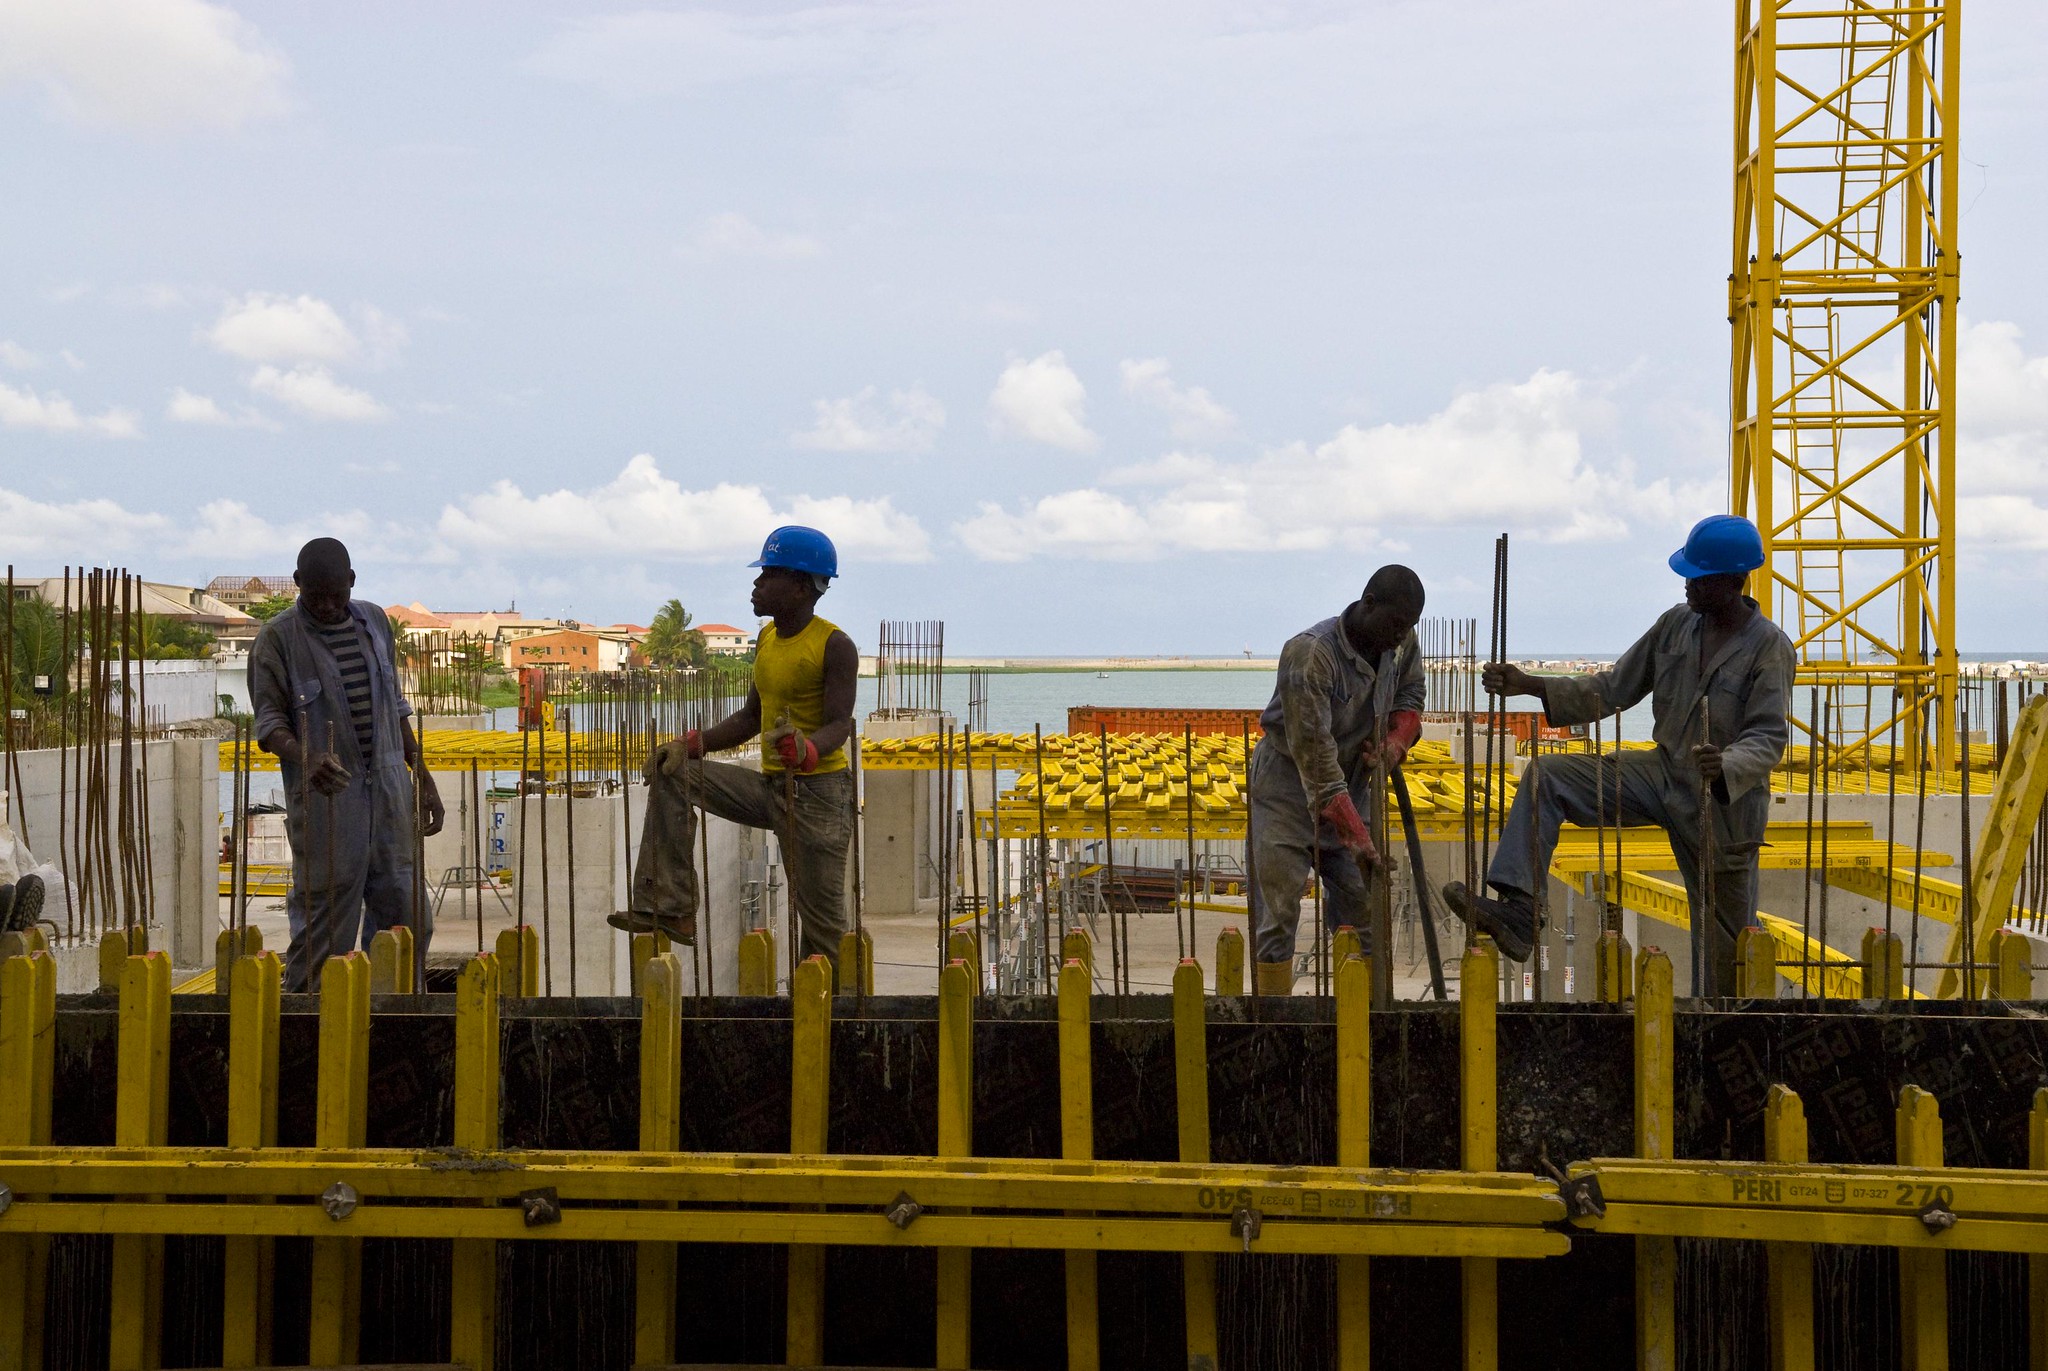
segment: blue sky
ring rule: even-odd
[[[672,593],[709,620],[742,618],[752,550],[776,521],[818,522],[841,541],[844,576],[822,607],[866,642],[880,617],[943,618],[960,652],[1263,652],[1345,602],[1381,560],[1407,560],[1429,583],[1432,613],[1485,614],[1492,535],[1514,535],[1513,647],[1526,652],[1616,649],[1678,594],[1662,558],[1725,489],[1731,10],[1726,3],[875,5],[710,8],[0,0],[0,554],[38,575],[67,562],[121,562],[169,580],[283,570],[306,535],[344,536],[372,598],[641,620]],[[1963,648],[2048,650],[2038,605],[2048,541],[2048,287],[2041,271],[2048,6],[1971,0],[1964,33]]]

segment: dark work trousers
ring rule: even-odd
[[[318,990],[317,970],[327,959],[367,945],[375,932],[413,922],[414,888],[412,777],[402,757],[354,776],[339,794],[328,797],[299,783],[295,791],[287,791],[287,827],[293,863],[292,886],[287,901],[290,942],[286,956],[283,987],[288,993]],[[432,907],[422,901],[413,933],[420,974],[432,933]]]
[[[1763,803],[1707,804],[1715,829],[1714,907],[1711,918],[1703,918],[1700,872],[1701,815],[1698,777],[1674,771],[1656,751],[1627,751],[1619,756],[1556,755],[1534,759],[1524,775],[1487,871],[1488,885],[1535,895],[1546,876],[1563,822],[1594,828],[1604,811],[1607,824],[1615,824],[1617,787],[1621,824],[1661,826],[1667,833],[1692,913],[1692,960],[1695,996],[1733,995],[1738,930],[1754,920],[1758,866],[1757,846],[1768,816],[1768,794],[1760,795]]]
[[[633,910],[665,919],[682,919],[696,914],[700,881],[695,865],[695,806],[731,822],[773,831],[780,841],[791,900],[801,932],[802,955],[823,955],[836,966],[840,939],[848,929],[846,892],[847,864],[854,829],[853,784],[850,771],[795,776],[795,831],[790,823],[782,773],[764,773],[736,764],[701,759],[687,762],[684,775],[656,771],[649,779],[647,811],[633,877]]]
[[[1259,962],[1278,963],[1294,958],[1304,892],[1312,866],[1322,877],[1324,923],[1327,928],[1355,927],[1364,951],[1371,952],[1366,883],[1355,858],[1310,809],[1301,778],[1293,762],[1262,739],[1255,747],[1248,777],[1252,861],[1256,882],[1250,896],[1255,952]]]

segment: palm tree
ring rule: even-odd
[[[702,633],[691,627],[692,617],[679,600],[672,598],[662,605],[654,617],[642,649],[648,660],[657,667],[670,669],[686,666],[702,666],[706,658],[706,645]]]

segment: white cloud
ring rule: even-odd
[[[1015,359],[1003,369],[990,396],[991,430],[997,437],[1016,436],[1071,451],[1092,452],[1100,447],[1100,438],[1086,426],[1085,387],[1066,361],[1062,352],[1055,349],[1028,361]]]
[[[946,420],[943,405],[919,386],[890,392],[886,403],[882,402],[875,387],[870,386],[849,397],[816,400],[814,421],[810,427],[793,435],[792,441],[797,447],[837,452],[918,453],[929,451]]]
[[[534,554],[583,557],[600,548],[610,555],[711,562],[754,551],[769,530],[784,522],[810,523],[828,533],[844,556],[886,561],[924,561],[930,557],[929,539],[915,518],[895,509],[889,498],[797,497],[780,512],[759,487],[722,483],[708,490],[686,490],[662,473],[654,458],[644,453],[632,458],[612,482],[587,490],[564,489],[529,496],[510,481],[500,481],[483,493],[444,508],[436,528],[441,538],[458,547],[497,554],[509,546]]]
[[[736,212],[726,212],[708,219],[680,250],[684,256],[701,259],[747,258],[765,260],[798,260],[816,256],[822,248],[818,241],[802,234],[766,231],[744,215]]]
[[[59,350],[59,357],[72,371],[82,371],[86,369],[86,363],[69,348]]]
[[[86,432],[108,437],[129,438],[140,436],[135,415],[125,410],[111,409],[97,416],[81,415],[71,401],[54,391],[40,395],[31,388],[16,388],[0,383],[0,426],[56,432]]]
[[[1163,357],[1143,360],[1125,360],[1120,363],[1121,382],[1127,394],[1166,413],[1173,437],[1187,441],[1199,441],[1224,437],[1234,432],[1237,421],[1232,412],[1214,399],[1206,389],[1199,387],[1180,388],[1172,379],[1168,362]]]
[[[186,129],[232,129],[285,111],[288,63],[250,23],[225,6],[196,0],[10,0],[0,4],[0,84],[39,87],[54,115],[73,122],[153,133]]]
[[[278,428],[277,424],[266,416],[246,406],[240,406],[235,413],[230,413],[209,396],[194,393],[178,386],[166,406],[165,417],[176,422],[227,427]]]
[[[642,98],[765,79],[814,77],[867,68],[893,23],[885,13],[859,6],[827,5],[759,15],[700,8],[671,11],[642,10],[572,22],[528,61],[533,70],[557,79],[592,86],[616,98]]]
[[[15,370],[30,370],[40,366],[42,359],[38,354],[9,340],[0,340],[0,364]]]
[[[1640,484],[1625,460],[1597,469],[1584,454],[1579,430],[1598,418],[1597,407],[1570,373],[1543,370],[1519,384],[1500,384],[1458,395],[1440,412],[1416,423],[1347,426],[1322,444],[1291,443],[1239,464],[1179,453],[1113,474],[1104,481],[1157,489],[1157,494],[1130,500],[1088,487],[1048,496],[1013,512],[988,503],[954,531],[982,559],[1012,561],[1040,555],[1126,560],[1195,552],[1264,552],[1375,545],[1412,527],[1478,526],[1507,528],[1556,542],[1620,538],[1632,517],[1670,523],[1689,507],[1711,502],[1710,488],[1673,490],[1668,481]]]
[[[251,389],[270,396],[297,412],[315,419],[351,422],[377,421],[389,417],[388,409],[366,392],[340,382],[324,367],[303,365],[288,370],[266,365],[258,368],[249,379]]]
[[[338,363],[352,360],[361,352],[361,341],[329,303],[308,295],[290,297],[278,294],[253,293],[229,302],[204,337],[221,351],[248,361],[267,363]]]
[[[1987,546],[2010,551],[2048,552],[2048,508],[2038,501],[2023,495],[1959,495],[1957,500],[1958,540],[1965,555]]]
[[[89,549],[95,558],[132,549],[170,528],[169,521],[160,514],[135,514],[113,501],[101,498],[62,503],[40,501],[0,486],[0,527],[7,528],[10,555],[55,556]]]

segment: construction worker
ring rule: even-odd
[[[317,989],[317,971],[325,959],[367,944],[376,931],[404,924],[413,929],[417,972],[423,973],[432,927],[431,909],[414,895],[415,779],[417,775],[422,830],[429,837],[442,829],[444,809],[409,722],[412,711],[401,691],[391,630],[381,607],[351,598],[355,577],[346,546],[333,538],[315,538],[299,551],[294,579],[300,589],[296,603],[262,626],[251,650],[249,674],[255,733],[263,748],[280,758],[294,875],[287,901],[290,934],[283,989],[295,992]]]
[[[1422,582],[1407,566],[1387,565],[1374,572],[1357,602],[1289,640],[1280,655],[1275,692],[1260,721],[1263,732],[1249,764],[1250,835],[1254,883],[1250,901],[1255,940],[1257,993],[1290,995],[1303,890],[1312,868],[1322,874],[1325,921],[1330,928],[1353,925],[1368,939],[1366,870],[1380,860],[1363,816],[1384,800],[1369,787],[1377,766],[1398,766],[1418,736],[1425,693],[1419,646],[1413,631],[1425,605]]]
[[[694,867],[694,804],[728,821],[778,833],[803,955],[822,955],[836,963],[840,937],[847,929],[845,880],[854,822],[854,797],[845,748],[852,733],[859,660],[850,636],[814,612],[837,572],[836,550],[827,535],[812,528],[785,525],[769,534],[758,560],[751,601],[756,615],[772,618],[757,640],[752,687],[741,709],[711,727],[659,744],[644,767],[649,791],[641,848],[633,876],[631,909],[610,915],[612,925],[630,932],[661,930],[675,942],[694,943],[700,879]],[[758,736],[764,739],[760,769],[704,759],[706,753],[730,750]]]
[[[1537,758],[1523,779],[1485,877],[1495,896],[1478,895],[1456,882],[1444,888],[1446,902],[1472,926],[1493,936],[1506,957],[1525,961],[1534,939],[1534,893],[1546,876],[1561,824],[1657,824],[1666,830],[1691,906],[1695,995],[1733,994],[1736,934],[1754,920],[1758,859],[1771,805],[1767,778],[1786,748],[1795,657],[1788,638],[1745,593],[1748,575],[1765,562],[1758,529],[1745,518],[1720,514],[1700,521],[1668,563],[1685,581],[1685,604],[1673,607],[1607,670],[1571,677],[1538,677],[1501,662],[1486,665],[1483,680],[1490,694],[1538,696],[1552,725],[1588,723],[1652,697],[1654,750],[1623,752],[1616,756],[1558,755]],[[1702,910],[1703,821],[1713,888],[1713,909]]]

